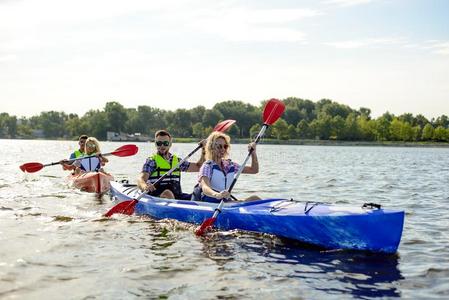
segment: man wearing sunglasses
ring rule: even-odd
[[[198,162],[192,163],[186,161],[182,164],[173,172],[156,185],[153,185],[158,179],[179,163],[182,159],[176,155],[169,152],[172,142],[172,138],[169,132],[164,130],[160,130],[155,133],[155,144],[157,151],[146,160],[137,182],[139,188],[144,191],[148,191],[149,194],[155,196],[165,198],[190,200],[191,196],[192,195],[183,193],[181,189],[181,172],[198,172],[204,160],[204,149]]]

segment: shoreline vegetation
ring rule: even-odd
[[[302,140],[298,139],[289,140],[267,139],[262,139],[261,144],[270,145],[293,145],[316,146],[345,146],[349,147],[354,146],[379,147],[418,147],[441,148],[449,148],[449,142],[413,142],[391,141],[351,141],[329,140],[316,140],[306,139]],[[173,137],[173,143],[197,143],[202,139],[194,138],[181,138]],[[47,139],[43,138],[27,139],[14,138],[14,139],[9,138],[9,140],[37,140],[70,141],[76,142],[76,139]],[[248,144],[252,139],[235,138],[231,140],[233,144]],[[146,143],[153,142],[153,140],[151,139],[146,141],[108,141],[115,143],[115,142]],[[100,142],[107,142],[107,140],[100,140]]]
[[[43,112],[30,118],[11,116],[7,113],[0,113],[0,138],[75,140],[82,134],[95,137],[100,140],[129,142],[150,140],[155,132],[160,129],[167,129],[178,142],[188,141],[194,142],[208,136],[218,122],[228,119],[236,120],[236,124],[231,127],[227,133],[237,142],[247,142],[261,130],[260,117],[267,100],[261,101],[259,105],[248,104],[242,101],[230,100],[217,103],[211,108],[200,106],[189,109],[178,109],[171,111],[144,105],[136,108],[127,108],[115,101],[106,103],[104,109],[90,110],[82,116],[71,113],[52,111]],[[415,115],[407,113],[397,116],[388,112],[376,118],[372,117],[370,109],[362,107],[355,109],[328,99],[322,99],[316,102],[300,98],[291,97],[283,99],[286,109],[281,118],[266,130],[264,142],[268,144],[370,146],[417,146],[446,147],[449,142],[449,117],[444,114],[436,118],[428,119],[421,114]]]

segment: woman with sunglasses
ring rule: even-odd
[[[83,156],[90,156],[95,155],[97,156],[85,158],[74,162],[73,165],[76,167],[75,174],[78,174],[93,171],[104,172],[103,167],[108,161],[107,157],[102,156],[101,153],[100,146],[98,140],[94,137],[88,137],[85,142],[84,148],[84,152]]]
[[[194,199],[198,201],[203,201],[219,203],[223,199],[228,200],[231,196],[228,190],[236,174],[241,166],[229,159],[230,141],[230,137],[224,133],[218,132],[213,132],[208,137],[205,149],[205,156],[206,160],[201,167],[199,172],[198,179],[199,184],[195,187],[194,194]],[[251,166],[243,166],[242,173],[253,174],[257,174],[259,170],[259,166],[256,151],[256,143],[250,143],[247,150],[251,151]],[[247,200],[255,200],[260,199],[258,196],[250,196]]]
[[[168,176],[164,177],[164,179],[155,186],[153,183],[155,182],[163,175],[178,164],[182,159],[176,155],[169,152],[172,142],[172,138],[169,132],[164,130],[160,130],[155,133],[155,145],[157,149],[157,152],[148,157],[144,165],[137,182],[139,188],[143,191],[147,191],[151,195],[164,198],[190,200],[191,194],[183,193],[181,187],[181,172],[198,172],[204,160],[204,151],[202,154],[198,162],[192,163],[186,161],[180,165],[178,169],[177,169]]]

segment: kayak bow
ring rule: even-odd
[[[99,194],[108,191],[110,186],[110,180],[114,180],[113,176],[107,173],[99,172],[88,172],[86,173],[82,173],[78,175],[68,175],[68,179],[74,187],[86,192],[95,193]]]

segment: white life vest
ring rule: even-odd
[[[237,169],[235,165],[231,161],[231,165],[227,174],[226,174],[221,170],[219,166],[211,161],[209,161],[205,163],[207,163],[211,164],[212,170],[211,178],[210,179],[211,187],[212,189],[220,192],[220,191],[227,190],[230,186],[238,170]]]
[[[85,158],[81,160],[80,161],[80,168],[85,172],[94,171],[98,171],[101,167],[101,162],[99,158],[97,157],[88,157],[90,158]]]

